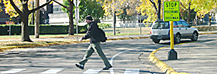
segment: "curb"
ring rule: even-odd
[[[162,61],[158,59],[155,55],[156,52],[162,49],[169,47],[170,46],[167,46],[159,48],[151,53],[148,58],[149,58],[149,62],[150,61],[154,64],[160,69],[161,69],[161,71],[165,72],[167,74],[188,74],[190,73],[178,72],[177,72],[171,67]]]
[[[151,53],[148,58],[149,58],[149,62],[150,61],[154,64],[164,72],[167,74],[190,74],[188,73],[180,72],[176,72],[173,68],[169,66],[162,61],[158,59],[155,55],[156,52],[162,49],[169,47],[170,46],[167,46],[159,48]],[[217,32],[212,32],[208,33],[199,33],[199,35],[212,34],[217,34]],[[183,44],[182,42],[181,44],[177,44],[179,45]]]

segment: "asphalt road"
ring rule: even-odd
[[[76,44],[64,45],[54,46],[44,47],[32,48],[16,49],[12,51],[8,52],[9,54],[0,53],[0,74],[8,73],[23,74],[163,74],[155,65],[149,62],[147,58],[152,51],[157,49],[161,47],[167,46],[169,45],[169,41],[161,41],[160,44],[155,44],[151,41],[152,40],[148,38],[146,39],[122,40],[118,41],[111,41],[104,43],[100,44],[106,56],[112,64],[113,66],[114,67],[109,70],[103,70],[101,69],[105,67],[102,60],[100,58],[96,53],[93,54],[90,59],[85,66],[84,70],[77,69],[74,64],[78,63],[83,57],[87,48],[89,44],[89,43]],[[203,35],[198,38],[201,40],[205,40],[209,38],[216,38],[217,35]],[[189,42],[189,40],[185,40],[181,43]],[[165,53],[167,52],[162,52]]]
[[[0,73],[2,74],[6,73],[27,74],[41,74],[45,73],[53,74],[51,73],[64,74],[117,74],[133,74],[131,73],[140,74],[161,74],[163,73],[159,70],[161,69],[156,68],[154,64],[150,63],[147,58],[152,51],[160,47],[165,46],[165,45],[158,44],[154,44],[150,39],[136,39],[134,40],[130,40],[112,41],[100,44],[106,56],[110,62],[113,66],[114,67],[109,70],[103,70],[101,69],[105,67],[102,60],[100,58],[96,53],[93,54],[90,59],[86,64],[84,70],[79,70],[81,69],[76,68],[74,64],[78,63],[83,57],[87,48],[89,44],[90,43],[76,44],[66,45],[54,46],[44,47],[32,48],[16,49],[7,53],[10,53],[5,55],[2,53],[0,56]]]

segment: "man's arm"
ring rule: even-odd
[[[91,38],[94,34],[95,32],[96,34],[97,26],[93,23],[91,23],[88,30],[87,31],[85,36],[83,37],[82,38],[82,39],[86,39]]]

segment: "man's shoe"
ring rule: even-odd
[[[83,70],[84,68],[84,66],[83,65],[75,64],[75,66]]]
[[[104,70],[107,70],[113,67],[111,66],[110,67],[106,67],[102,69]]]

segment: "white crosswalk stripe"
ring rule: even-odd
[[[11,70],[0,72],[1,74],[8,73],[17,73],[21,71],[25,70],[27,69],[11,69]]]
[[[139,74],[139,71],[141,70],[137,69],[126,69],[124,73],[125,74]]]
[[[89,69],[82,74],[97,74],[103,69]]]
[[[55,74],[63,70],[64,69],[50,69],[48,70],[41,73],[42,74]]]
[[[61,68],[57,68],[55,69],[49,69],[43,72],[40,73],[42,74],[56,74],[65,69]],[[25,70],[28,71],[25,69],[10,69],[12,70],[4,71],[0,72],[0,74],[4,74],[13,73],[17,73]],[[125,69],[124,74],[139,74],[140,70],[141,69]],[[84,72],[82,73],[85,74],[97,74],[101,71],[103,70],[101,69],[89,69]]]

